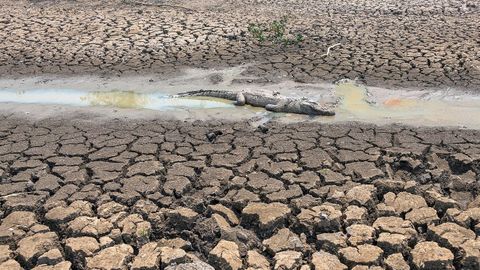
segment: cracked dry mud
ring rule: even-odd
[[[223,67],[250,64],[243,76],[261,77],[253,82],[264,82],[291,79],[299,82],[332,81],[346,78],[359,80],[369,85],[419,87],[454,87],[478,90],[480,85],[480,37],[479,2],[474,0],[406,0],[319,1],[255,0],[242,1],[232,0],[175,0],[165,1],[145,0],[140,2],[163,3],[172,6],[149,6],[133,4],[137,0],[109,1],[16,1],[0,0],[0,73],[7,75],[103,73],[107,74],[150,73],[169,74],[184,67],[199,68]],[[288,25],[295,32],[303,33],[305,40],[300,46],[280,46],[258,43],[248,35],[248,23],[277,21],[283,14],[290,17]],[[327,57],[323,56],[328,47],[341,42]],[[239,79],[242,83],[251,79]]]
[[[328,125],[310,124],[283,125],[272,123],[259,130],[246,123],[152,121],[120,122],[95,123],[77,120],[44,120],[36,122],[4,117],[0,120],[0,174],[1,180],[0,269],[213,269],[479,269],[480,251],[480,200],[478,183],[480,171],[480,131],[357,124]]]

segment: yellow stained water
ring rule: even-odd
[[[141,93],[130,91],[110,91],[106,92],[91,92],[80,98],[84,101],[88,101],[89,105],[96,106],[110,106],[122,108],[141,108],[146,106],[149,102],[149,97],[146,95]]]
[[[177,98],[171,97],[157,93],[144,93],[132,91],[116,91],[104,91],[90,92],[85,94],[80,97],[81,101],[91,106],[106,106],[122,108],[131,108],[164,109],[178,107],[176,108],[187,107],[200,109],[219,108],[234,108],[232,101],[218,98],[202,97],[183,97]]]
[[[352,83],[344,83],[336,86],[336,94],[341,100],[336,113],[335,120],[357,120],[378,123],[399,123],[417,125],[442,126],[465,126],[477,128],[480,127],[480,100],[464,100],[458,101],[437,99],[439,100],[427,100],[408,98],[401,98],[393,97],[374,104],[367,102],[367,93],[366,89]]]

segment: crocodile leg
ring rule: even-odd
[[[265,107],[266,110],[269,111],[278,112],[282,112],[282,111],[284,107],[285,103],[281,102],[277,104],[267,104]]]
[[[244,94],[240,92],[238,94],[237,92],[236,98],[236,102],[235,100],[234,105],[239,106],[244,106],[246,104],[246,100]]]

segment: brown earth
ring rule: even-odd
[[[13,116],[0,116],[0,269],[166,269],[171,270],[252,269],[480,269],[480,131],[476,130],[373,125],[352,123],[330,125],[313,123],[285,124],[271,123],[255,128],[245,122],[141,120],[89,120],[84,113],[71,118],[25,119]],[[344,78],[357,79],[371,85],[411,87],[452,87],[478,90],[480,85],[479,6],[478,1],[458,0],[357,1],[187,0],[146,2],[120,1],[0,1],[0,75],[16,77],[45,74],[170,74],[186,67],[215,68],[248,64],[243,75],[261,78],[244,81],[258,83],[289,79],[301,82],[332,81]],[[255,42],[246,31],[249,22],[272,22],[287,14],[291,31],[303,33],[305,41],[298,45],[282,46]],[[342,43],[327,56],[322,56],[329,45]]]
[[[141,3],[157,3],[163,6],[140,5],[132,0],[114,1],[10,1],[1,0],[0,8],[0,75],[11,75],[101,73],[106,74],[147,73],[172,73],[184,67],[214,68],[246,64],[252,64],[244,74],[262,77],[258,82],[292,79],[300,82],[333,81],[344,78],[357,79],[371,85],[413,87],[454,87],[478,90],[480,86],[480,19],[480,4],[473,0],[416,0],[308,1],[265,0],[257,1],[212,0],[206,1],[146,1]],[[304,35],[306,40],[299,45],[283,46],[259,43],[249,36],[247,27],[250,22],[271,22],[283,15],[289,15],[289,28]],[[328,47],[337,43],[343,44],[331,50],[331,55],[322,56]]]
[[[33,122],[26,119],[1,116],[0,124],[0,269],[180,269],[478,269],[480,258],[480,200],[478,183],[480,172],[480,131],[357,124],[330,125],[314,124],[283,125],[272,123],[256,129],[245,123],[191,122],[140,120],[133,122],[110,121],[102,123],[71,119],[67,120],[49,119]]]

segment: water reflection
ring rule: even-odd
[[[20,91],[5,89],[7,90],[0,90],[0,102],[22,103],[35,104],[50,104],[80,106],[105,106],[121,108],[149,109],[158,110],[172,110],[184,108],[197,109],[235,108],[231,101],[221,99],[201,97],[181,98],[173,98],[160,92],[144,93],[132,91],[122,91],[118,90],[106,91],[92,91],[94,92],[66,89],[42,89],[24,90]]]
[[[95,92],[90,92],[79,98],[83,101],[87,101],[90,106],[108,106],[122,108],[145,108],[147,104],[149,104],[151,99],[148,95],[141,93],[130,91],[114,91],[102,92],[99,91]]]

